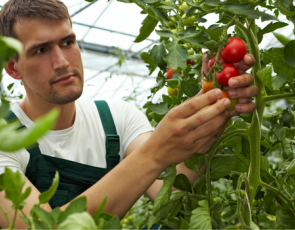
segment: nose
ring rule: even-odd
[[[66,58],[61,48],[59,47],[54,47],[52,50],[52,55],[51,53],[52,59],[52,65],[54,70],[57,71],[68,68],[69,64],[69,63]]]

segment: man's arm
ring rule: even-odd
[[[212,90],[205,94],[195,97],[189,101],[178,106],[169,111],[168,113],[158,125],[153,133],[136,149],[125,159],[94,185],[79,196],[87,196],[87,211],[92,215],[101,203],[105,196],[109,196],[104,211],[118,216],[122,218],[143,193],[150,187],[164,169],[165,170],[168,166],[182,162],[190,157],[201,148],[224,123],[227,118],[225,114],[225,110],[229,105],[229,99],[224,99],[217,101],[221,95],[221,90]],[[25,201],[27,204],[24,213],[29,216],[31,207],[38,202],[38,197],[39,193],[27,179],[26,184],[33,187],[33,192]],[[3,191],[0,195],[0,203],[6,210],[10,208],[11,204],[5,197]],[[15,228],[18,229],[26,228],[25,224],[18,217]],[[204,111],[198,111],[211,103],[216,103]],[[52,210],[47,203],[44,207],[47,211]],[[4,220],[4,215],[0,211],[0,220]],[[7,223],[1,222],[2,227],[7,227]],[[60,208],[63,210],[70,204],[66,204]]]

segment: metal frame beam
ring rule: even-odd
[[[115,33],[127,36],[134,37],[136,38],[138,36],[126,33],[113,30],[111,30],[99,27],[92,25],[82,23],[76,22],[71,22],[74,24],[84,26],[91,28],[92,28],[105,31],[113,33]],[[146,40],[154,42],[155,40],[148,38]]]
[[[73,17],[81,12],[93,4],[99,0],[94,0],[94,1],[83,7],[71,15],[71,17]]]

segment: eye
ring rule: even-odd
[[[41,54],[45,52],[47,50],[45,48],[41,48],[39,49],[34,53],[38,54]]]
[[[69,46],[74,43],[72,40],[70,40],[63,42],[63,44],[61,45],[65,46]]]

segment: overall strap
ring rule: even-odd
[[[120,149],[120,139],[118,135],[117,134],[116,128],[114,123],[113,118],[108,105],[105,101],[99,100],[101,101],[95,101],[96,106],[99,113],[104,130],[106,137],[106,152],[107,168],[109,168],[110,169],[114,167],[119,163],[120,159],[119,153]]]

